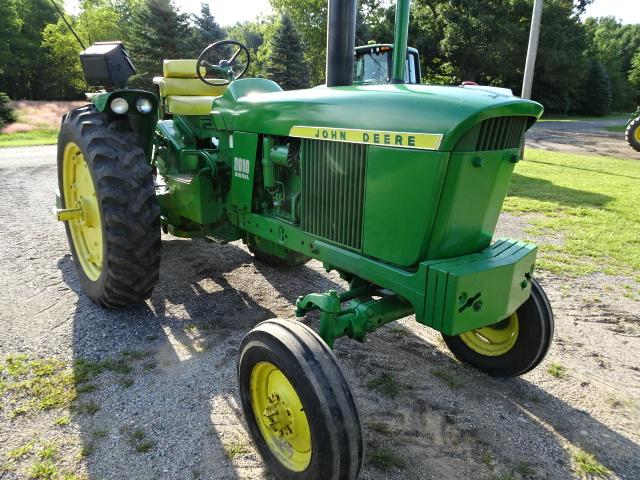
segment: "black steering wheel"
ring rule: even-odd
[[[250,54],[248,48],[243,44],[234,40],[222,40],[214,43],[205,48],[199,56],[197,62],[196,71],[198,78],[206,84],[215,86],[224,85],[243,76],[247,70],[250,64]],[[232,49],[227,46],[235,46],[239,47],[229,58],[225,59],[229,54]],[[239,64],[239,57],[242,52],[246,58],[246,62]],[[224,77],[207,79],[208,74]],[[236,69],[240,70],[238,74]]]

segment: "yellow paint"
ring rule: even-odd
[[[444,135],[438,134],[380,131],[353,129],[343,129],[323,127],[293,126],[290,131],[289,136],[293,137],[332,141],[351,143],[376,145],[400,148],[410,148],[428,150],[437,150],[439,147]]]
[[[64,212],[68,212],[68,225],[76,255],[85,274],[91,281],[96,281],[101,274],[103,261],[103,238],[102,225],[99,206],[90,170],[80,149],[75,143],[71,142],[65,146],[63,154],[62,183],[65,206]]]
[[[517,340],[519,331],[519,320],[516,312],[506,319],[496,324],[467,332],[460,335],[460,339],[470,348],[481,355],[488,356],[498,356],[503,355],[512,349]]]
[[[263,439],[277,460],[288,469],[295,472],[303,472],[309,466],[312,455],[312,445],[310,429],[304,408],[294,388],[282,371],[270,362],[259,362],[253,367],[250,377],[250,389],[252,408]]]
[[[638,126],[636,126],[636,128],[634,132],[635,141],[640,142],[640,125]]]

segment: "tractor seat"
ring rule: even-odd
[[[196,76],[196,68],[197,60],[165,60],[163,66],[163,77],[154,77],[153,82],[158,85],[166,113],[186,115],[209,115],[212,109],[212,102],[226,90],[227,84],[220,80],[220,85],[207,85]]]

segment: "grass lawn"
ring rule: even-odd
[[[37,129],[26,132],[21,132],[0,134],[0,148],[5,147],[16,147],[53,144],[57,143],[58,129]]]
[[[529,230],[534,237],[541,238],[541,256],[538,262],[539,267],[551,271],[577,275],[599,272],[628,275],[640,281],[640,161],[600,157],[593,157],[528,149],[524,160],[517,165],[504,210],[513,214],[524,213],[542,214],[541,218],[534,220]],[[544,237],[549,239],[545,245]]]
[[[544,115],[538,122],[567,122],[590,121],[615,120],[627,120],[629,117],[629,113],[613,113],[602,116],[590,116],[572,115],[566,116]]]

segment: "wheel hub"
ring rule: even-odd
[[[269,405],[262,414],[270,430],[282,437],[292,436],[293,432],[293,423],[290,410],[286,407],[286,403],[280,397],[277,393],[273,393],[268,397]]]
[[[103,236],[98,200],[89,167],[79,147],[73,143],[68,143],[65,148],[63,156],[63,190],[65,209],[58,211],[58,220],[67,221],[75,252],[82,269],[89,279],[94,281],[98,279],[102,271],[103,255]]]

